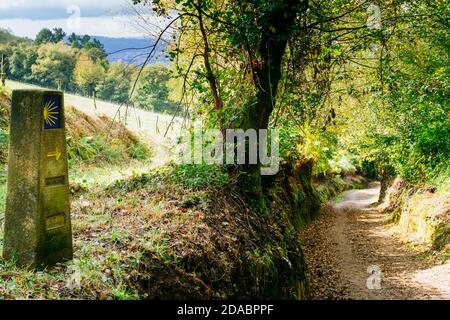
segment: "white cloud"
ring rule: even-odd
[[[131,0],[100,0],[96,1],[88,0],[31,0],[0,0],[0,9],[21,8],[27,9],[32,8],[59,7],[66,7],[72,5],[76,5],[82,8],[95,8],[108,9],[112,7],[120,6],[131,2]]]
[[[73,32],[77,34],[86,34],[99,36],[116,37],[143,37],[153,35],[157,33],[159,29],[165,25],[164,21],[152,15],[146,15],[145,18],[148,22],[142,28],[142,21],[139,21],[136,16],[124,15],[117,16],[85,17],[80,18],[79,28],[70,28],[75,24],[71,24],[69,19],[36,20],[24,19],[6,19],[0,20],[0,26],[11,30],[15,35],[34,39],[37,33],[44,28],[50,28],[61,27],[68,34]]]
[[[157,33],[159,29],[165,26],[167,22],[153,14],[149,8],[135,7],[140,13],[138,17],[130,7],[132,0],[0,0],[0,28],[10,29],[15,35],[28,37],[33,39],[42,28],[50,28],[61,27],[67,34],[71,33],[113,37],[142,37]],[[79,7],[79,11],[66,9]]]

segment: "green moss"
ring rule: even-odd
[[[432,236],[432,246],[433,250],[441,250],[443,249],[450,244],[450,224],[442,224],[436,228]]]

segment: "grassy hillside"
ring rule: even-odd
[[[9,32],[8,30],[0,28],[0,44],[5,44],[15,42],[22,42],[27,41],[27,39],[16,36]]]
[[[72,107],[66,106],[66,121],[69,162],[71,166],[79,166],[106,163],[111,164],[134,160],[144,160],[148,158],[150,154],[148,146],[141,142],[135,135],[120,124],[112,121],[106,117],[93,118],[83,113]],[[8,131],[11,102],[10,94],[4,91],[0,91],[0,163],[5,164],[7,160],[8,136]]]
[[[72,107],[66,105],[66,115],[70,184],[72,190],[88,187],[88,180],[94,183],[102,184],[114,179],[132,174],[128,169],[130,167],[140,173],[150,164],[151,151],[150,147],[119,123],[114,123],[107,117],[92,118]],[[0,88],[0,226],[3,218],[6,189],[6,167],[8,155],[9,131],[9,122],[11,103],[11,93]]]

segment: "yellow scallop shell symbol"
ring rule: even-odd
[[[49,101],[44,107],[44,120],[46,124],[46,125],[51,126],[55,125],[58,118],[58,114],[57,107],[54,102]]]

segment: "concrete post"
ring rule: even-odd
[[[16,259],[19,265],[33,267],[50,266],[56,263],[72,259],[72,240],[69,195],[67,149],[66,144],[63,95],[60,91],[14,90],[12,98],[8,168],[7,198],[6,202],[4,248],[3,257],[7,259]]]
[[[5,87],[6,81],[6,69],[5,60],[5,56],[6,55],[2,54],[1,61],[1,70],[0,75],[2,86]]]

